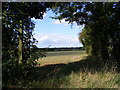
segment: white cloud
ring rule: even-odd
[[[64,26],[71,25],[67,23],[69,22],[64,20],[66,19],[62,19],[61,22],[58,20],[51,22],[54,24],[63,24]],[[83,29],[85,25],[80,25],[78,26],[75,22],[74,20],[73,24],[76,25],[74,26],[82,30]]]
[[[44,36],[42,37],[38,38],[40,37],[37,38],[39,42],[45,41],[46,40],[50,38],[48,36]]]
[[[33,16],[32,20],[34,21],[38,20],[43,21],[40,19],[35,19]],[[44,13],[43,18],[48,14]]]
[[[78,37],[74,37],[66,35],[58,34],[60,33],[51,34],[47,34],[41,33],[43,34],[37,34],[34,36],[38,41],[38,45],[36,46],[41,47],[46,47],[50,45],[52,46],[50,47],[71,47],[82,46],[78,39]]]
[[[57,24],[62,24],[66,26],[69,25],[67,20],[66,22],[65,19],[61,19],[63,20],[57,20],[52,22],[52,23]],[[60,21],[61,21],[61,22],[60,23]]]

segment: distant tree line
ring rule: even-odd
[[[82,47],[61,47],[59,48],[38,48],[38,50],[49,51],[69,51],[80,50],[84,50],[84,48]]]

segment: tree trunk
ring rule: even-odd
[[[23,34],[22,29],[22,20],[20,20],[20,26],[18,30],[19,34],[18,39],[18,61],[19,59],[18,64],[19,65],[23,64],[22,63],[22,55],[23,57],[22,52],[22,40],[23,42],[22,38],[23,40],[22,32]]]

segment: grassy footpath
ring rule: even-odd
[[[34,75],[36,76],[32,77],[35,79],[33,81],[29,83],[27,87],[34,88],[120,88],[120,75],[119,73],[115,71],[115,67],[113,66],[110,67],[112,68],[105,67],[101,67],[101,65],[99,61],[95,57],[87,56],[89,55],[85,54],[85,51],[57,51],[59,52],[55,51],[57,52],[49,52],[47,53],[47,57],[37,61],[42,64],[38,67],[37,66],[35,72],[34,70]]]

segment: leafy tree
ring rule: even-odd
[[[85,24],[85,28],[81,34],[78,35],[82,35],[80,37],[80,41],[82,41],[82,42],[85,47],[87,51],[88,52],[89,52],[93,55],[97,56],[102,60],[103,64],[113,62],[117,62],[118,66],[120,62],[120,56],[119,58],[118,51],[120,54],[119,48],[120,44],[119,43],[119,37],[120,33],[119,31],[120,19],[119,21],[120,4],[119,2],[113,3],[114,2],[107,3],[109,2],[100,2],[102,3],[94,2],[90,3],[76,2],[68,2],[64,3],[56,3],[56,6],[57,7],[53,8],[53,12],[57,15],[56,16],[52,18],[61,20],[64,19],[70,23],[72,24],[75,22],[79,25]],[[115,39],[116,38],[118,39]]]
[[[91,34],[91,30],[88,25],[88,28],[86,25],[85,27],[81,33],[79,33],[79,39],[80,41],[83,45],[85,49],[88,54],[91,54],[92,48],[91,43],[92,41],[91,36],[92,38]]]
[[[43,57],[42,52],[37,52],[37,48],[35,44],[37,42],[33,36],[33,32],[35,25],[33,21],[31,21],[31,18],[35,17],[37,19],[42,19],[45,12],[46,12],[47,8],[51,7],[51,4],[50,4],[43,2],[37,2],[39,3],[33,2],[26,3],[22,2],[4,2],[2,6],[2,25],[3,29],[2,33],[3,37],[2,43],[3,45],[2,49],[3,53],[2,52],[3,60],[3,86],[5,86],[10,83],[12,84],[16,84],[17,79],[20,80],[22,80],[27,77],[29,73],[28,72],[36,65],[36,61],[34,61],[40,57]]]

